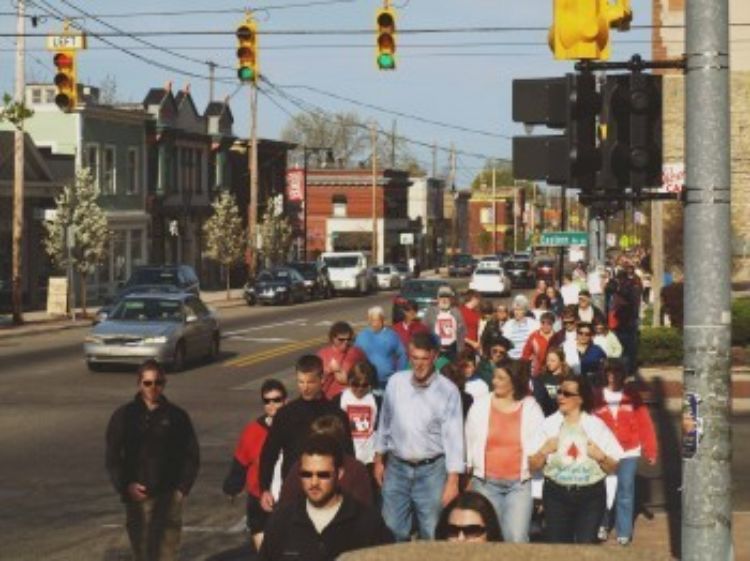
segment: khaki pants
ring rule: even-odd
[[[180,543],[182,522],[182,510],[183,496],[177,491],[173,491],[139,502],[127,502],[126,507],[126,525],[135,561],[176,561]]]

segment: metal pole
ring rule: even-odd
[[[497,238],[497,205],[496,182],[496,167],[494,158],[491,160],[492,164],[492,207],[493,229],[493,254],[498,255]]]
[[[686,48],[687,56],[685,113],[686,131],[686,199],[684,221],[685,290],[684,295],[684,401],[689,404],[687,414],[695,423],[696,431],[683,432],[682,557],[685,561],[726,560],[733,559],[731,536],[732,508],[730,396],[731,304],[731,214],[729,67],[729,0],[692,0],[686,3]]]
[[[664,267],[663,222],[663,201],[651,201],[651,260],[651,294],[653,301],[653,311],[652,326],[656,327],[661,325],[661,290],[663,285]]]
[[[12,317],[14,325],[23,323],[22,291],[22,264],[24,217],[24,140],[23,120],[18,123],[14,136],[14,147],[15,151],[13,205],[12,248]],[[25,75],[25,0],[18,0],[17,5],[16,69],[15,84],[15,102],[24,103]]]
[[[513,205],[514,227],[514,252],[518,252],[518,226],[519,228],[518,212],[519,208],[518,207],[518,186],[514,184],[514,201]]]
[[[561,185],[561,212],[560,231],[567,231],[567,206],[566,185]],[[561,245],[559,251],[559,286],[562,287],[563,282],[564,270],[565,246]]]
[[[304,191],[303,204],[303,261],[308,259],[307,225],[308,223],[308,162],[309,152],[307,146],[303,146],[303,161],[304,165],[303,178]]]
[[[251,108],[250,152],[248,160],[249,164],[250,199],[249,203],[248,230],[250,261],[248,268],[250,278],[254,279],[256,275],[257,257],[257,224],[258,202],[258,154],[257,131],[257,87],[253,83],[250,88],[250,102]]]
[[[377,133],[376,124],[372,122],[371,127],[372,159],[372,245],[372,264],[376,266],[379,262],[378,249],[378,236],[377,213]]]

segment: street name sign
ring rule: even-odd
[[[588,233],[583,231],[562,231],[560,232],[542,232],[540,240],[540,245],[545,246],[583,246],[588,244]]]

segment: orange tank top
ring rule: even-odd
[[[489,427],[485,453],[485,478],[516,481],[520,479],[522,454],[521,433],[521,416],[522,406],[519,404],[515,411],[506,413],[498,411],[495,407],[490,406]]]

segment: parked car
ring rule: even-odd
[[[418,309],[417,316],[422,318],[427,308],[437,303],[437,292],[440,287],[448,285],[446,281],[437,279],[410,279],[403,284],[398,294],[394,297],[392,307],[392,320],[394,324],[403,319],[402,305],[409,300],[414,301],[417,305]]]
[[[308,292],[303,278],[295,269],[288,267],[277,267],[261,271],[258,275],[254,284],[254,291],[256,302],[264,304],[292,304],[304,301],[308,299]]]
[[[318,261],[300,261],[288,263],[288,267],[294,269],[303,277],[306,290],[310,299],[320,299],[332,297],[334,292],[332,283],[329,277],[327,268],[325,264]]]
[[[535,277],[529,260],[521,259],[515,259],[507,262],[504,266],[505,272],[509,276],[514,287],[525,288],[533,287],[535,284]]]
[[[320,257],[320,261],[327,266],[330,278],[336,291],[348,291],[364,295],[376,289],[377,282],[374,275],[367,265],[367,259],[364,252],[325,252]]]
[[[404,263],[399,263],[395,265],[398,272],[401,284],[407,280],[414,278],[414,273],[410,269],[408,265]]]
[[[401,283],[401,278],[398,270],[395,265],[387,264],[372,267],[372,271],[376,278],[377,285],[378,289],[384,289],[388,290],[398,288]]]
[[[172,294],[185,292],[176,286],[167,284],[163,285],[135,285],[123,288],[112,298],[106,300],[104,305],[97,310],[94,320],[94,324],[104,321],[123,298],[132,294]]]
[[[556,273],[557,265],[556,261],[551,258],[540,258],[535,263],[533,267],[536,282],[542,279],[548,282],[548,284],[555,282],[557,277]]]
[[[164,265],[160,266],[145,266],[136,268],[121,289],[128,289],[135,286],[156,286],[154,285],[175,287],[184,292],[188,292],[199,296],[200,292],[200,285],[199,280],[193,268],[187,265]]]
[[[469,288],[475,290],[483,295],[495,295],[508,296],[511,292],[511,281],[505,274],[501,267],[484,266],[476,269],[469,284]]]
[[[495,269],[499,268],[503,265],[500,260],[497,256],[487,256],[480,259],[476,266],[475,270],[472,272],[476,272],[476,269],[483,268],[488,268]]]
[[[202,357],[214,360],[218,358],[220,345],[219,323],[214,313],[195,295],[188,293],[162,294],[141,294],[135,293],[123,298],[104,321],[94,326],[84,343],[84,354],[89,370],[96,371],[108,364],[140,364],[148,359],[154,359],[177,371],[183,370],[188,361]]]
[[[476,264],[474,258],[469,254],[456,254],[451,259],[448,268],[448,273],[449,277],[470,276],[472,273]]]

